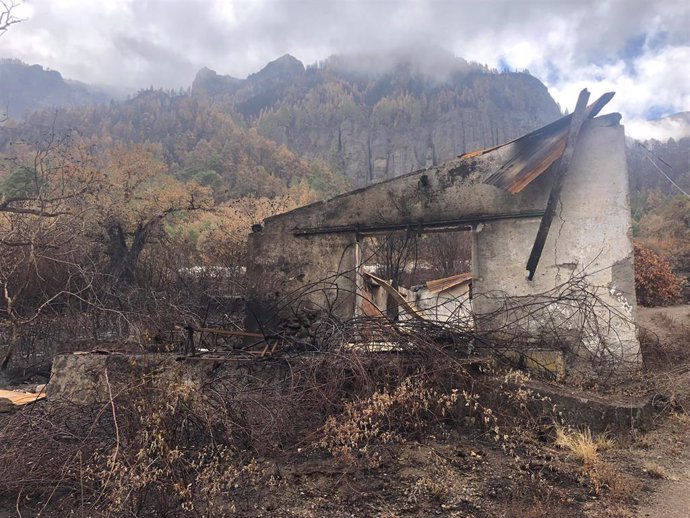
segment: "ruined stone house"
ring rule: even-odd
[[[299,308],[323,312],[346,321],[362,314],[362,301],[366,296],[361,244],[366,237],[398,232],[470,231],[472,238],[472,308],[478,333],[518,329],[538,346],[548,339],[570,339],[571,345],[592,357],[629,365],[639,361],[639,345],[634,324],[635,302],[633,254],[624,133],[619,114],[597,115],[613,94],[607,94],[587,107],[588,94],[584,90],[573,113],[522,137],[491,149],[468,153],[450,161],[275,216],[251,234],[248,275],[247,327],[267,333]],[[525,311],[525,301],[542,300],[538,311]],[[575,285],[584,298],[562,295]]]

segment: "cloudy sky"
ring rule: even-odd
[[[684,0],[216,0],[23,0],[18,12],[25,20],[0,38],[0,57],[12,57],[53,68],[68,78],[135,89],[142,87],[188,87],[198,69],[205,65],[223,74],[244,77],[287,52],[308,64],[333,54],[404,47],[437,45],[467,59],[501,69],[526,69],[543,81],[559,104],[572,110],[579,90],[587,86],[595,97],[610,89],[618,93],[610,108],[622,112],[630,135],[641,136],[651,130],[644,120],[690,110],[690,2]]]

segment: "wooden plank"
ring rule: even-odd
[[[243,337],[264,338],[264,335],[259,333],[250,332],[242,330],[231,330],[208,328],[193,328],[194,333],[195,332],[207,333],[225,336],[238,336]]]
[[[6,390],[0,389],[0,400],[4,400],[9,401],[12,407],[16,407],[26,405],[45,398],[46,396],[45,391],[39,394],[16,391]]]
[[[406,300],[393,286],[384,280],[368,272],[364,271],[362,273],[375,281],[392,297],[395,302],[414,318],[424,321],[425,319],[411,303]]]
[[[561,157],[557,163],[554,173],[554,180],[544,215],[542,218],[538,232],[526,266],[529,281],[533,279],[539,261],[559,202],[564,179],[574,152],[579,132],[587,116],[587,103],[590,95],[587,89],[583,89],[579,95],[575,110],[572,115],[566,146]]]
[[[473,276],[471,272],[451,276],[446,278],[430,280],[426,282],[426,288],[431,293],[437,293],[454,287],[460,284],[466,283],[468,284],[473,280]]]

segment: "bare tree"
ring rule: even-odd
[[[70,292],[80,292],[82,284],[76,279],[82,273],[74,258],[85,246],[77,243],[83,218],[83,210],[76,201],[90,189],[95,171],[84,157],[79,146],[74,146],[68,137],[58,138],[53,134],[44,145],[35,150],[16,148],[16,155],[4,163],[13,167],[9,173],[1,176],[0,189],[0,321],[9,334],[4,348],[0,348],[0,370],[6,369],[20,340],[22,331],[55,302]]]
[[[8,30],[10,26],[23,21],[22,19],[16,17],[13,12],[20,4],[20,2],[16,2],[13,0],[9,2],[5,0],[0,0],[0,37]]]
[[[425,261],[434,269],[434,273],[440,276],[449,276],[469,271],[471,267],[471,236],[470,232],[464,231],[456,231],[454,232],[449,232],[425,235],[424,246],[420,254]]]

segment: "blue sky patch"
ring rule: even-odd
[[[498,62],[498,71],[502,73],[509,72],[512,70],[508,62],[505,57],[503,55],[499,57]]]
[[[647,120],[652,120],[661,118],[673,114],[675,111],[673,107],[671,106],[657,105],[653,105],[645,111],[644,115]]]
[[[632,60],[644,54],[645,50],[645,44],[647,40],[647,34],[643,33],[632,37],[627,40],[623,48],[619,51],[618,56],[621,59],[627,62]]]

